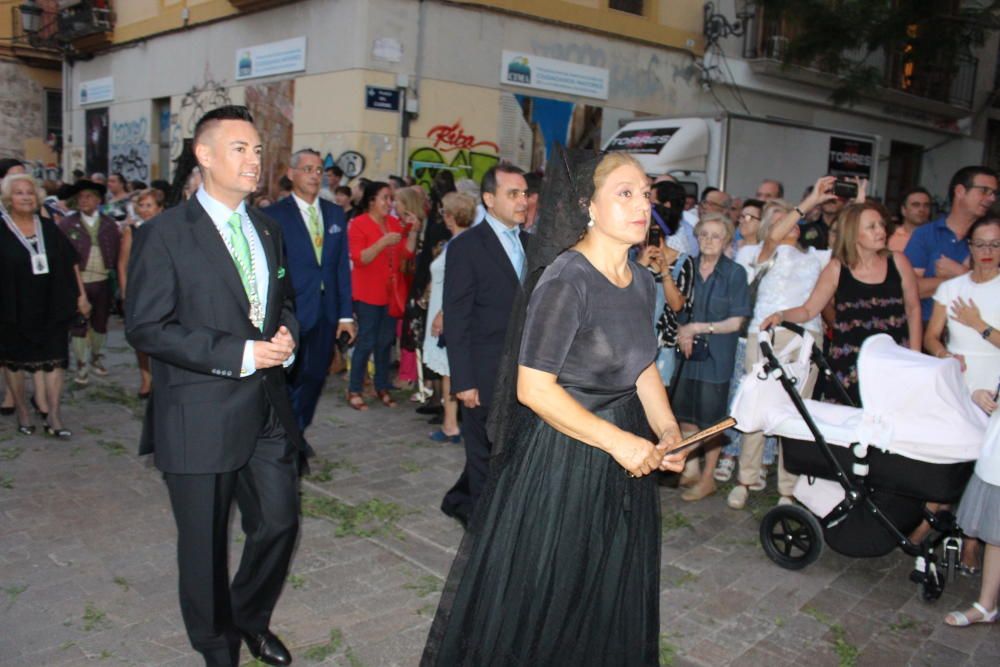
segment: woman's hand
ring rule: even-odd
[[[825,176],[818,179],[815,183],[811,192],[799,205],[800,210],[807,214],[814,209],[824,203],[837,198],[833,193],[834,184],[836,180],[836,176]]]
[[[92,309],[89,301],[85,293],[78,296],[77,307],[79,312],[85,317],[89,317]]]
[[[440,337],[443,332],[443,311],[439,311],[438,313],[432,321],[431,332],[434,337]]]
[[[661,244],[660,248],[661,254],[661,264],[665,270],[673,264],[678,259],[680,255],[679,251],[667,245],[661,240]]]
[[[614,459],[634,477],[640,477],[648,474],[658,468],[663,458],[662,452],[649,441],[629,433],[623,433],[621,439],[611,448],[610,452]]]
[[[676,423],[669,426],[660,436],[660,442],[656,445],[656,449],[663,455],[670,450],[679,446],[682,440],[682,436],[679,428]],[[683,470],[687,456],[691,450],[690,449],[664,456],[660,464],[659,469],[663,471],[680,472]]]
[[[416,215],[412,213],[404,213],[403,218],[404,222],[406,222],[410,229],[408,230],[411,232],[419,232],[422,227],[422,223]]]
[[[971,297],[970,297],[967,303],[963,297],[959,297],[951,303],[951,319],[980,332],[987,327],[981,316],[980,310]]]
[[[650,267],[651,265],[653,269],[659,271],[659,260],[661,256],[661,251],[657,246],[647,245],[641,250],[637,259],[637,263],[645,267]]]
[[[770,315],[760,322],[759,328],[761,331],[765,331],[781,324],[782,323],[784,316],[783,310]]]
[[[677,343],[679,348],[686,358],[690,358],[692,351],[694,338],[697,334],[697,323],[690,323],[680,327],[678,331],[678,339]]]
[[[972,399],[974,403],[984,411],[987,415],[991,415],[996,410],[997,406],[996,398],[994,396],[991,391],[984,389],[977,389],[972,394]]]
[[[402,239],[402,235],[398,232],[388,232],[379,239],[379,241],[382,245],[383,248],[395,245]]]

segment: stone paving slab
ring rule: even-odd
[[[109,378],[93,378],[89,388],[67,388],[65,422],[76,434],[70,442],[16,435],[13,418],[0,421],[0,666],[48,666],[101,664],[192,666],[202,664],[188,645],[177,605],[174,526],[162,480],[149,461],[135,457],[142,405],[133,395],[139,377],[118,325],[109,336]],[[374,405],[364,414],[346,407],[342,378],[331,378],[308,438],[319,454],[302,489],[308,509],[289,580],[274,617],[274,627],[292,648],[297,664],[385,667],[417,665],[442,583],[462,535],[461,527],[438,511],[439,500],[462,468],[462,447],[427,441],[431,426],[402,398],[396,411]],[[680,501],[676,490],[662,490],[661,663],[674,666],[759,665],[859,666],[1000,664],[1000,634],[995,627],[949,628],[940,621],[948,610],[966,605],[975,595],[978,579],[958,578],[935,605],[926,603],[906,578],[912,564],[900,553],[868,560],[846,559],[827,549],[817,563],[799,572],[784,571],[769,561],[758,545],[759,520],[774,498],[766,493],[753,495],[747,512],[726,509],[724,491],[693,506]],[[234,571],[243,541],[234,511],[231,560]]]

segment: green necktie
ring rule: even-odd
[[[321,262],[322,249],[323,243],[323,232],[315,205],[308,205],[308,226],[312,238],[312,242],[316,256],[317,262]]]
[[[236,266],[248,297],[252,303],[255,297],[252,281],[253,277],[249,274],[252,270],[252,261],[250,247],[242,228],[242,221],[239,213],[233,213],[227,221],[231,229],[230,244]]]

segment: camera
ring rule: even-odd
[[[839,177],[834,183],[833,194],[842,199],[851,200],[857,197],[858,191],[858,187],[856,183]]]
[[[342,331],[339,336],[335,340],[335,342],[342,354],[346,350],[351,339],[350,333],[346,331]]]
[[[663,236],[662,231],[657,222],[652,221],[649,227],[647,239],[647,245],[659,247]]]

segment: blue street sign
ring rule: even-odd
[[[400,95],[399,90],[372,86],[366,86],[366,108],[371,109],[397,112],[400,107]]]

